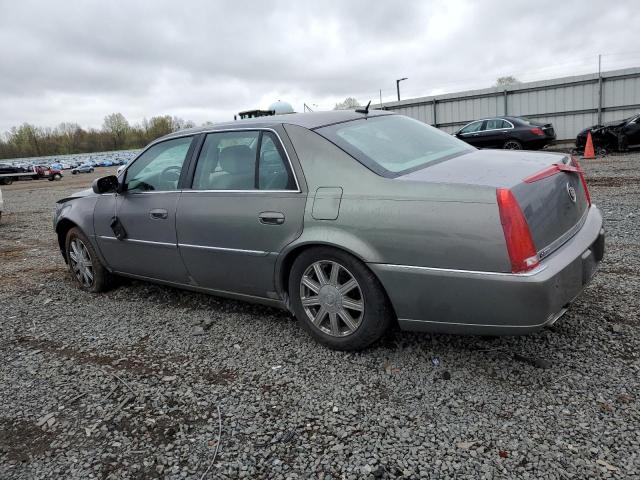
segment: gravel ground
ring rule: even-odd
[[[89,295],[76,289],[58,251],[51,225],[53,201],[83,187],[104,168],[92,175],[66,176],[61,182],[27,181],[4,187],[5,209],[0,226],[0,386],[0,478],[202,478],[286,478],[627,478],[640,476],[639,346],[640,236],[640,152],[585,162],[593,199],[605,213],[608,237],[606,259],[592,284],[553,328],[525,337],[499,338],[467,337],[391,332],[381,343],[359,354],[327,351],[307,337],[287,312],[133,281],[102,295]]]

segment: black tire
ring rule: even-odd
[[[101,263],[92,245],[87,238],[79,228],[75,227],[68,231],[65,241],[65,252],[69,269],[73,278],[80,289],[90,292],[95,293],[106,291],[113,284],[113,277]],[[93,278],[90,284],[83,282],[82,277],[74,269],[74,263],[71,251],[72,247],[71,243],[75,240],[81,242],[87,253],[92,265]]]
[[[360,261],[346,252],[330,247],[315,247],[305,251],[296,258],[290,272],[288,290],[292,307],[296,317],[302,326],[319,342],[332,349],[339,350],[358,350],[366,348],[380,338],[390,326],[393,318],[393,311],[384,289],[375,275]],[[303,307],[301,296],[301,284],[303,275],[317,262],[337,263],[342,269],[343,273],[350,275],[357,281],[358,294],[361,298],[363,309],[357,328],[351,333],[341,336],[335,336],[325,332],[315,325]],[[347,295],[340,295],[341,299]]]
[[[76,175],[78,172],[74,170],[71,171],[72,175]]]
[[[520,150],[524,149],[523,148],[522,144],[520,141],[513,139],[511,139],[506,141],[503,145],[503,149]]]
[[[11,177],[7,177],[1,180],[4,185],[11,185],[13,183],[13,179]]]
[[[629,144],[627,136],[621,133],[618,137],[618,151],[621,152],[625,152],[629,150],[628,146]]]
[[[63,175],[55,173],[57,174],[54,174],[53,179],[55,180],[59,180],[63,177],[61,176]]]

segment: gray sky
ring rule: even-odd
[[[226,120],[242,109],[265,108],[276,99],[288,100],[300,112],[304,102],[318,109],[328,109],[347,96],[354,96],[362,103],[378,101],[381,88],[384,101],[395,99],[395,78],[410,77],[401,84],[404,98],[491,86],[497,77],[511,74],[524,81],[595,72],[598,52],[603,54],[603,70],[640,65],[640,9],[637,1],[494,1],[387,1],[377,0],[307,1],[184,1],[0,0],[0,132],[24,122],[53,127],[64,120],[98,128],[106,114],[120,111],[133,123],[158,114],[176,115],[199,123]]]

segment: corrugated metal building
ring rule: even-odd
[[[470,121],[487,117],[506,115],[520,116],[539,121],[553,123],[558,140],[569,139],[573,140],[578,132],[588,126],[603,122],[625,118],[640,110],[640,68],[634,68],[592,74],[525,83],[503,87],[498,87],[383,103],[382,108],[412,117],[452,133]]]

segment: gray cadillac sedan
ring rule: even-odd
[[[57,202],[54,223],[61,251],[80,288],[94,293],[107,289],[115,276],[125,276],[207,293],[282,307],[293,312],[303,327],[319,341],[334,349],[361,349],[373,343],[396,320],[402,329],[463,334],[524,334],[554,323],[591,279],[604,253],[604,233],[601,213],[591,202],[582,171],[576,160],[565,154],[479,150],[426,124],[388,112],[364,110],[297,114],[255,118],[178,132],[154,141],[117,176],[101,177],[88,189]]]

